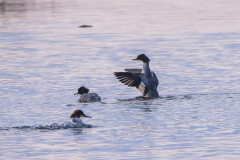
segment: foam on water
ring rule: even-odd
[[[90,124],[83,124],[82,126],[82,124],[67,122],[64,123],[60,124],[56,123],[50,124],[52,125],[48,125],[32,126],[24,126],[8,127],[0,127],[0,130],[8,130],[12,129],[27,130],[29,131],[34,130],[55,130],[64,129],[81,128],[90,128],[97,127]]]

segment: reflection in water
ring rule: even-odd
[[[47,1],[26,0],[1,0],[0,3],[0,14],[4,15],[8,15],[8,17],[9,19],[12,15],[13,17],[17,14],[18,14],[17,16],[19,16],[19,14],[26,14],[28,12],[32,12],[40,10],[42,11],[40,12],[53,11],[59,7],[57,7],[58,5],[56,4],[62,4],[62,2],[55,2],[55,0]]]
[[[1,0],[0,5],[1,12],[0,12],[1,14],[5,14],[7,12],[16,12],[20,14],[27,11],[28,10],[28,6],[26,5],[31,1],[25,0]]]
[[[72,130],[74,135],[79,135],[83,134],[83,129],[81,128],[73,128]]]

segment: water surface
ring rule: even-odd
[[[240,155],[240,118],[240,87],[239,83],[240,73],[240,44],[239,1],[235,0],[228,1],[218,0],[207,1],[201,0],[166,1],[162,0],[114,1],[104,0],[100,2],[95,0],[69,1],[30,1],[2,0],[0,4],[0,110],[0,138],[0,159],[61,159],[65,157],[69,159],[218,159],[238,159]],[[142,63],[130,61],[141,53],[149,55],[151,68],[157,75],[160,82],[158,90],[163,99],[144,101],[136,100],[124,101],[141,95],[136,89],[124,86],[115,79],[113,72],[122,71],[126,68],[142,68]],[[60,125],[70,122],[69,116],[76,109],[81,109],[93,119],[82,119],[87,124],[95,127],[58,129],[39,129],[38,126],[50,126],[55,123]],[[81,104],[77,102],[78,96],[73,95],[82,84],[100,95],[103,103]],[[78,28],[82,25],[93,25],[89,28]]]

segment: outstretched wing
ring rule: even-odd
[[[120,82],[128,86],[133,87],[138,87],[141,82],[141,79],[139,75],[140,74],[128,72],[114,72],[114,74]]]
[[[143,95],[144,96],[149,92],[149,88],[147,87],[146,86],[142,81],[141,83],[141,77],[145,75],[139,73],[123,72],[114,72],[114,74],[121,83],[122,81],[122,83],[131,87],[136,87]]]
[[[133,73],[141,73],[142,71],[142,69],[137,69],[131,68],[127,68],[123,70],[125,70],[125,71]]]

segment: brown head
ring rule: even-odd
[[[79,110],[75,110],[70,117],[71,118],[80,118],[80,117],[93,118],[89,116],[88,116],[83,113],[83,111]]]
[[[81,95],[85,93],[88,93],[89,91],[90,90],[83,86],[79,88],[77,93],[73,94],[75,95],[80,94]]]
[[[133,60],[136,60],[143,61],[143,63],[149,62],[150,60],[145,54],[142,54],[138,55],[139,56],[135,59],[131,59]]]

